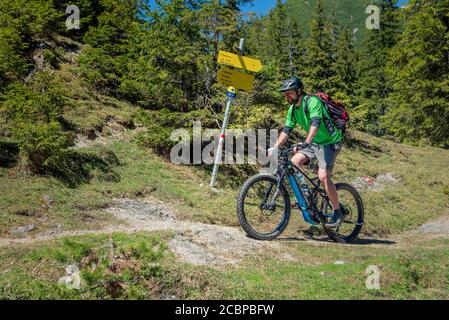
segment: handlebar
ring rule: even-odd
[[[296,148],[297,149],[304,149],[303,144],[299,143],[301,144],[296,144],[291,146],[291,147],[280,150],[280,152],[279,154],[281,158],[290,156]]]
[[[301,150],[304,149],[304,145],[302,143],[298,144],[294,144],[287,148],[283,148],[278,150],[278,155],[280,164],[281,163],[287,163],[290,159],[292,155],[294,150],[297,149]],[[318,166],[316,162],[317,161],[310,161],[310,163],[306,166],[310,169],[317,173]]]

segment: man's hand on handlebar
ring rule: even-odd
[[[293,147],[289,148],[290,152],[293,152],[294,155],[296,153],[303,149],[310,147],[310,144],[306,142],[304,142],[291,146]],[[277,155],[279,151],[279,147],[277,146],[273,146],[275,147],[270,148],[267,150],[268,154],[268,158],[269,156],[270,158]]]
[[[269,148],[268,151],[268,157],[270,158],[276,155],[279,149],[276,145],[275,147]]]
[[[294,145],[293,153],[296,153],[303,149],[309,148],[310,146],[310,144],[306,142],[302,142],[304,143],[301,143]]]

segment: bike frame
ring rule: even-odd
[[[314,225],[320,224],[313,220],[310,212],[304,195],[296,179],[295,174],[295,170],[299,171],[312,185],[313,187],[312,191],[320,194],[324,199],[328,201],[328,198],[326,192],[320,188],[320,181],[317,182],[313,181],[318,179],[312,179],[300,168],[295,165],[289,160],[285,165],[280,168],[279,176],[279,180],[278,191],[286,176],[293,191],[298,204],[303,216],[304,221],[309,224]],[[321,208],[321,212],[324,208],[325,203],[323,202],[323,208]],[[321,217],[318,218],[321,219]]]

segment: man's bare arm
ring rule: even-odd
[[[273,156],[277,149],[288,141],[289,137],[289,136],[287,133],[283,132],[282,131],[276,143],[273,147],[268,150],[268,156],[271,157]]]
[[[313,141],[317,133],[319,128],[314,126],[311,126],[309,132],[308,136],[305,142],[309,144],[311,144]]]
[[[286,132],[281,132],[280,136],[279,136],[278,140],[274,146],[276,148],[277,148],[283,145],[288,141],[289,137],[290,136],[285,133]]]

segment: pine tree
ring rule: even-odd
[[[103,10],[98,17],[98,25],[90,27],[83,37],[83,41],[89,46],[79,58],[80,68],[81,75],[85,77],[95,90],[116,94],[120,84],[120,78],[127,68],[127,53],[132,47],[130,40],[133,35],[138,31],[140,19],[138,18],[138,14],[141,8],[145,6],[141,0],[132,0],[128,1],[114,0],[101,0],[100,3]]]
[[[307,42],[306,53],[306,59],[304,68],[301,72],[306,80],[306,86],[310,88],[313,91],[329,91],[333,87],[331,82],[332,72],[333,53],[332,40],[332,34],[330,31],[330,26],[325,14],[322,0],[318,0],[316,6],[310,28],[310,36]]]
[[[225,49],[228,51],[233,51],[233,47],[239,39],[238,20],[238,9],[236,9],[235,3],[230,3],[229,5],[225,5],[219,0],[212,0],[200,5],[195,14],[196,20],[205,40],[206,49],[209,54],[211,60],[209,64],[211,69],[211,76],[215,77],[218,70],[217,57],[220,49]]]
[[[266,17],[254,19],[247,23],[248,45],[251,53],[262,58],[263,56],[264,64],[268,67],[265,69],[270,69],[273,77],[273,81],[279,81],[297,74],[301,52],[301,34],[297,22],[288,15],[285,4],[278,0],[275,6]]]
[[[277,0],[276,6],[269,14],[267,22],[267,33],[266,54],[272,59],[270,59],[278,69],[279,77],[284,78],[290,73],[288,69],[289,65],[289,43],[287,14],[285,8],[281,0]]]
[[[246,100],[247,106],[261,104],[274,104],[278,105],[283,102],[279,98],[278,87],[282,77],[279,66],[274,60],[269,51],[270,50],[268,46],[270,42],[268,28],[268,16],[260,17],[255,16],[247,20],[244,25],[243,33],[246,38],[245,45],[245,54],[252,57],[262,59],[264,68],[257,75],[253,92],[250,95],[251,99]]]
[[[245,50],[248,55],[260,57],[265,57],[265,46],[266,40],[265,36],[266,24],[264,17],[261,18],[254,14],[251,14],[243,25],[242,31],[246,39],[245,44]]]
[[[158,7],[148,13],[148,22],[141,28],[135,32],[131,40],[126,70],[121,78],[119,92],[129,100],[137,103],[143,107],[155,109],[168,108],[172,110],[180,110],[187,111],[189,104],[195,101],[197,96],[203,89],[204,84],[199,81],[199,71],[203,63],[205,46],[200,36],[200,31],[195,14],[182,0],[174,0],[169,2],[163,1],[158,1]]]
[[[393,81],[394,92],[390,100],[385,120],[390,132],[402,140],[409,142],[415,142],[419,141],[438,146],[449,147],[449,9],[449,0],[426,0],[420,1],[412,0],[406,11],[407,18],[403,32],[396,47],[391,52],[388,67],[388,72]]]
[[[19,82],[14,82],[8,85],[0,97],[0,114],[5,117],[5,125],[11,133],[12,138],[17,142],[23,158],[27,160],[27,165],[35,172],[44,173],[49,167],[50,162],[56,161],[62,157],[70,141],[69,136],[63,129],[59,121],[66,103],[65,99],[62,94],[62,90],[59,78],[47,71],[36,73],[34,78],[27,86]]]
[[[66,22],[64,18],[58,19],[56,25],[58,33],[81,41],[84,35],[89,29],[91,27],[95,26],[98,22],[98,18],[101,14],[104,9],[102,1],[96,0],[52,0],[53,4],[55,8],[58,12],[65,13],[67,7],[73,5],[79,8],[80,16],[80,29],[72,29],[68,30],[66,26]]]
[[[303,52],[302,37],[297,21],[288,16],[287,21],[287,27],[288,49],[288,56],[289,54],[288,66],[289,76],[297,76],[299,70],[299,66],[302,62],[304,58],[302,57]]]
[[[385,129],[380,120],[381,116],[385,114],[388,104],[387,100],[388,96],[392,91],[391,83],[387,77],[386,68],[386,58],[389,50],[396,44],[397,35],[401,32],[399,10],[396,5],[396,0],[378,0],[374,3],[379,6],[381,10],[380,29],[369,30],[369,35],[363,46],[362,53],[358,68],[360,77],[357,86],[358,105],[354,114],[355,124],[358,128],[374,134],[381,135],[385,134]]]
[[[53,22],[61,17],[61,14],[56,11],[52,6],[52,0],[12,0],[10,1],[0,1],[0,93],[9,82],[24,78],[32,69],[32,64],[28,55],[35,39],[40,39],[54,29]]]
[[[332,66],[333,76],[329,79],[333,87],[328,91],[333,97],[341,102],[348,107],[352,107],[355,102],[355,91],[358,74],[357,73],[357,67],[358,55],[354,47],[354,36],[352,30],[346,29],[340,32],[335,46],[334,55],[334,59]]]

